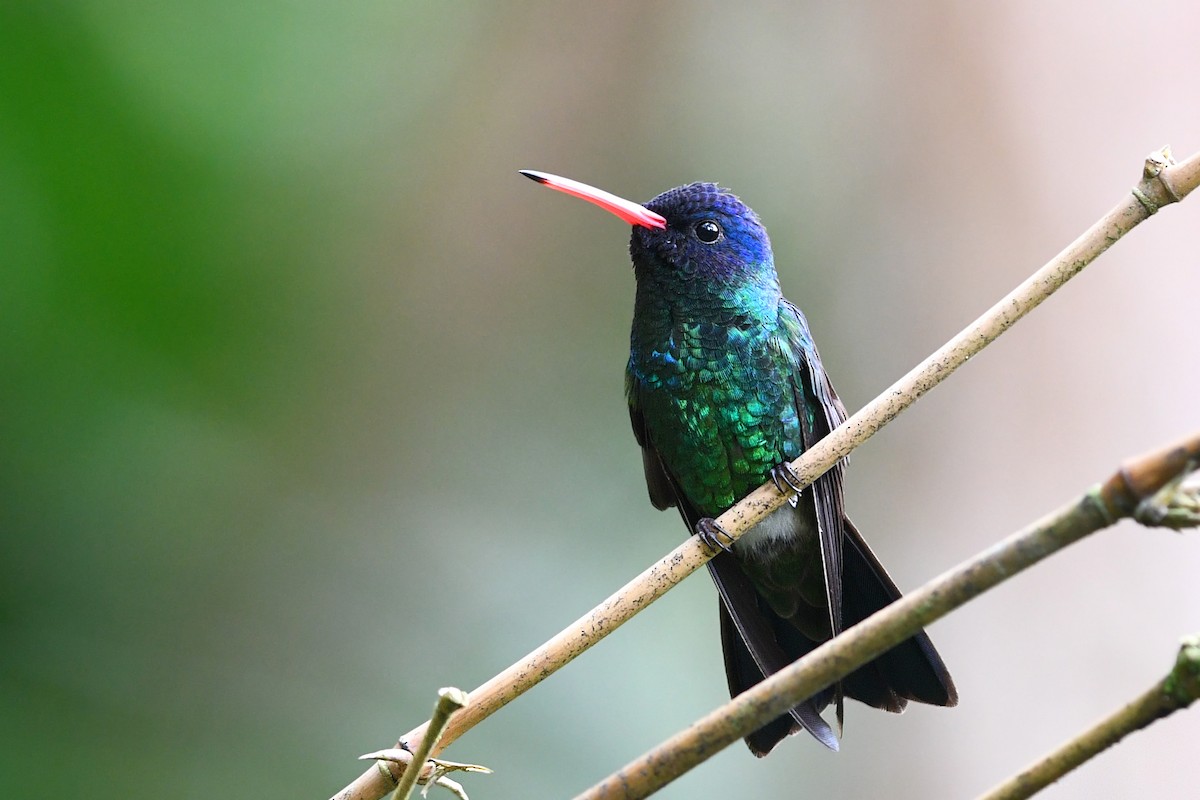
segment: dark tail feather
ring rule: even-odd
[[[721,595],[721,636],[730,695],[735,697],[761,681],[767,674],[773,674],[815,647],[815,643],[800,636],[790,636],[795,631],[760,601],[757,593],[731,553],[719,553],[707,565]],[[779,741],[802,728],[831,750],[839,750],[838,737],[819,713],[835,695],[831,688],[801,703],[747,737],[745,741],[755,756],[764,757]],[[802,652],[797,652],[796,645],[801,642]]]
[[[745,738],[746,744],[757,757],[765,756],[782,740],[803,727],[812,731],[812,735],[832,750],[838,750],[838,741],[833,732],[820,716],[819,710],[812,701],[808,701],[792,711],[777,718]],[[741,638],[723,602],[720,609],[721,635],[730,696],[735,697],[763,680],[764,676]],[[808,725],[801,723],[797,717],[804,718]]]
[[[900,644],[846,678],[843,684],[846,695],[872,706],[892,711],[901,711],[908,700],[939,706],[954,706],[957,702],[957,693],[949,673],[926,633],[922,632]],[[856,624],[901,597],[901,593],[851,522],[844,519],[845,541],[843,571],[843,607],[847,627]]]
[[[843,694],[871,706],[895,712],[902,711],[909,700],[940,706],[954,706],[958,695],[947,669],[927,635],[923,631],[848,676],[839,687],[832,687],[796,706],[746,738],[747,745],[756,756],[764,756],[783,739],[803,728],[828,748],[838,751],[838,737],[819,713]],[[722,597],[721,634],[730,696],[736,696],[816,648],[821,642],[812,640],[786,620],[776,614],[758,594],[734,557],[729,553],[719,553],[707,565]],[[846,626],[854,625],[901,597],[900,592],[851,522],[845,519],[845,546],[843,556],[843,612]]]

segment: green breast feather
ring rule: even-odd
[[[659,347],[632,353],[628,371],[629,400],[644,418],[645,431],[683,493],[701,514],[715,517],[766,480],[772,466],[799,456],[802,448],[794,385],[796,356],[780,328],[759,326],[749,331],[705,323],[678,326]]]

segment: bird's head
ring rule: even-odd
[[[664,192],[644,206],[666,220],[662,229],[635,226],[631,237],[630,252],[638,279],[651,276],[670,281],[701,280],[729,284],[773,278],[774,270],[769,238],[757,215],[734,194],[711,183],[693,183]]]
[[[633,225],[630,252],[638,282],[648,281],[659,287],[699,283],[714,287],[732,288],[749,285],[778,288],[769,238],[757,215],[734,194],[712,183],[692,183],[672,189],[641,205],[579,182],[540,172],[522,171],[524,175],[540,183],[596,204]]]

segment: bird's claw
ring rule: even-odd
[[[799,498],[803,490],[799,476],[786,461],[772,468],[769,474],[777,490],[782,494],[790,495],[787,500],[794,509],[797,505]]]
[[[696,524],[696,534],[705,545],[712,551],[720,550],[732,554],[733,537],[713,518],[703,518]]]

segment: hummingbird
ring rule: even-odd
[[[769,238],[758,216],[733,193],[712,183],[692,183],[669,190],[642,205],[573,180],[524,169],[520,173],[541,184],[600,206],[632,226],[629,250],[637,283],[625,387],[634,436],[640,448],[650,501],[659,511],[676,507],[688,528],[716,553],[707,565],[720,595],[720,629],[728,687],[734,697],[902,596],[899,590],[844,511],[842,460],[803,491],[789,464],[848,417],[826,373],[802,311],[782,296]],[[785,738],[804,729],[830,750],[838,750],[845,697],[891,712],[901,712],[909,700],[946,707],[957,704],[957,693],[946,666],[926,634],[921,632],[746,737],[748,748],[763,757]],[[714,519],[768,480],[790,499],[735,542]],[[837,734],[821,714],[834,704]]]

